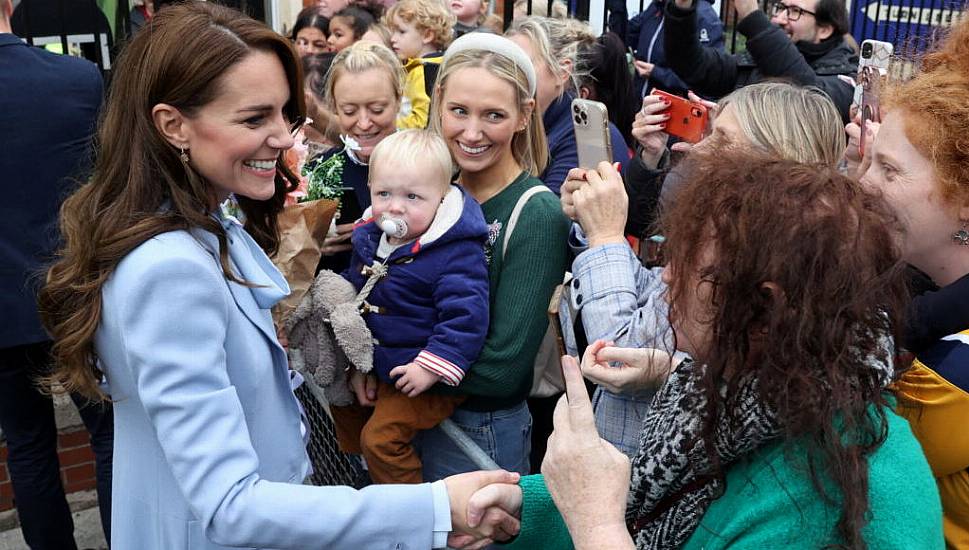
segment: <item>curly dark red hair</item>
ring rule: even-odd
[[[828,167],[807,165],[748,152],[722,150],[692,154],[686,169],[686,181],[660,222],[667,240],[667,257],[676,279],[670,283],[671,321],[686,314],[682,307],[695,285],[710,285],[711,304],[704,304],[703,321],[710,324],[712,336],[695,359],[707,364],[705,385],[709,402],[730,408],[738,372],[755,372],[763,395],[777,415],[786,441],[808,442],[811,477],[821,496],[842,509],[836,533],[846,548],[865,548],[861,532],[868,509],[868,458],[887,437],[887,419],[884,407],[886,378],[893,373],[894,353],[886,337],[898,337],[907,294],[905,271],[893,237],[899,225],[890,207],[878,196]],[[713,421],[707,420],[702,434],[713,457]],[[830,485],[830,479],[840,494],[831,495]],[[726,385],[726,400],[716,389]]]

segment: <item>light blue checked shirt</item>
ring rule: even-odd
[[[573,224],[570,241],[573,251],[579,253],[574,262],[571,298],[573,310],[581,312],[583,324],[589,344],[598,339],[615,342],[616,346],[638,348],[649,347],[672,351],[674,345],[673,333],[668,320],[668,306],[665,299],[666,286],[662,279],[662,268],[645,269],[628,244],[608,244],[588,249],[586,238],[578,224]],[[593,397],[593,403],[597,428],[601,436],[631,458],[638,452],[643,419],[656,390],[646,390],[629,394],[616,394],[598,387]]]

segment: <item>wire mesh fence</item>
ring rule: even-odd
[[[310,437],[307,449],[314,470],[307,483],[319,486],[344,485],[360,488],[368,484],[369,478],[356,457],[342,452],[338,446],[333,422],[327,411],[322,391],[308,380],[294,392],[303,407],[307,418]]]

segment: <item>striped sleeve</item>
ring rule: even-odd
[[[452,386],[456,386],[460,383],[464,376],[465,372],[453,363],[431,353],[423,349],[413,361],[425,369],[426,369],[442,377],[442,381],[446,384]]]

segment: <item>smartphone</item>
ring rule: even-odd
[[[876,68],[872,67],[863,67],[859,75],[860,85],[862,88],[862,99],[860,105],[860,118],[861,138],[858,144],[860,156],[865,156],[865,138],[868,122],[880,122],[879,107],[879,88],[881,76]]]
[[[579,168],[594,169],[602,162],[613,163],[613,157],[609,129],[609,122],[607,108],[603,103],[577,98],[572,101],[571,111],[577,146]]]
[[[893,45],[887,42],[868,39],[862,42],[859,64],[858,80],[855,91],[855,103],[859,105],[861,117],[861,134],[862,138],[859,142],[859,152],[863,157],[865,153],[865,136],[868,122],[880,122],[879,105],[880,84],[883,76],[887,74],[888,69],[893,53]]]
[[[665,130],[667,134],[677,137],[689,143],[697,143],[704,137],[709,121],[709,115],[707,107],[700,103],[691,101],[682,97],[659,90],[653,90],[652,94],[668,99],[670,104],[669,108],[662,112],[670,115]]]
[[[862,75],[866,67],[875,67],[881,76],[886,76],[893,54],[893,44],[888,42],[873,40],[863,40],[860,51],[859,69],[854,94],[854,105],[861,106],[863,98]]]

